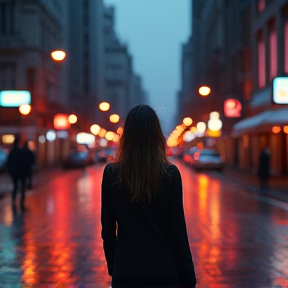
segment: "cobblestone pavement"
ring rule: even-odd
[[[110,281],[107,271],[100,234],[100,186],[104,166],[93,166],[84,171],[75,170],[37,186],[27,197],[26,211],[13,211],[7,198],[0,201],[0,288],[34,287],[88,288],[108,288]],[[195,173],[180,162],[176,162],[183,178],[185,212],[189,239],[198,281],[198,288],[227,288],[234,287],[245,288],[288,287],[288,204],[262,196],[248,194],[238,183],[215,177],[207,172]]]

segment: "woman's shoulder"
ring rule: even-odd
[[[179,173],[179,171],[176,165],[170,163],[166,168],[166,171],[174,174],[175,173]]]
[[[169,176],[170,180],[173,179],[177,179],[175,178],[181,177],[178,167],[175,165],[170,163],[167,167],[166,165],[165,173],[162,173]]]
[[[104,174],[109,174],[111,175],[116,173],[118,165],[116,164],[118,163],[113,162],[112,163],[108,163],[105,167],[104,170]]]

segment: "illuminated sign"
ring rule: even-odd
[[[15,137],[16,136],[9,134],[5,134],[7,135],[2,135],[2,143],[5,144],[9,144],[14,143]]]
[[[18,107],[22,105],[23,104],[31,104],[31,93],[28,91],[7,90],[5,91],[1,91],[0,94],[0,106],[5,107]]]
[[[46,134],[46,138],[49,142],[53,142],[56,138],[56,134],[54,130],[49,130]]]
[[[288,104],[288,76],[284,77],[275,77],[273,80],[272,90],[273,103],[278,104]]]
[[[238,100],[234,99],[228,99],[224,101],[224,115],[227,117],[232,118],[236,118],[241,116],[242,105],[241,104]]]
[[[59,130],[65,130],[70,128],[71,124],[69,121],[69,118],[67,114],[56,114],[54,117],[54,122],[53,120],[54,128],[54,129]]]
[[[76,135],[76,142],[79,144],[93,144],[95,141],[95,136],[91,134],[83,132],[81,132]]]

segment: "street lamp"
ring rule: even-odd
[[[206,129],[206,124],[203,122],[198,122],[196,126],[197,128],[197,132],[200,133],[204,133]]]
[[[72,114],[70,114],[68,118],[68,120],[70,123],[71,124],[75,124],[76,123],[78,119],[76,115]]]
[[[99,125],[95,124],[93,124],[90,128],[91,133],[95,135],[98,135],[101,129],[101,127]]]
[[[108,141],[112,141],[115,135],[115,133],[111,131],[107,131],[109,132],[106,132],[105,137]]]
[[[27,104],[23,104],[19,106],[19,112],[23,115],[28,115],[31,111],[31,105]]]
[[[109,118],[110,122],[114,123],[118,123],[120,119],[120,116],[116,114],[112,114]]]
[[[110,108],[110,104],[107,102],[103,102],[99,104],[99,108],[101,111],[105,111],[104,112],[109,110]]]
[[[208,96],[211,92],[211,88],[207,86],[201,86],[198,91],[200,95],[204,97]]]
[[[66,57],[66,52],[62,50],[56,50],[52,52],[51,51],[51,55],[52,59],[58,62],[63,61]]]
[[[193,120],[189,117],[187,117],[183,119],[183,124],[188,127],[189,126],[193,123]]]

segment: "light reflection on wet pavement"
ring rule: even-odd
[[[76,170],[52,180],[44,185],[35,189],[27,199],[27,211],[13,212],[8,201],[0,201],[0,288],[13,287],[87,287],[108,288],[110,283],[102,247],[100,217],[100,186],[104,166],[93,166],[85,172]],[[210,287],[214,288],[243,287],[255,288],[278,287],[288,287],[288,211],[250,197],[242,188],[214,177],[212,173],[196,173],[180,162],[176,162],[183,179],[185,211],[188,233],[198,281],[198,288]]]

